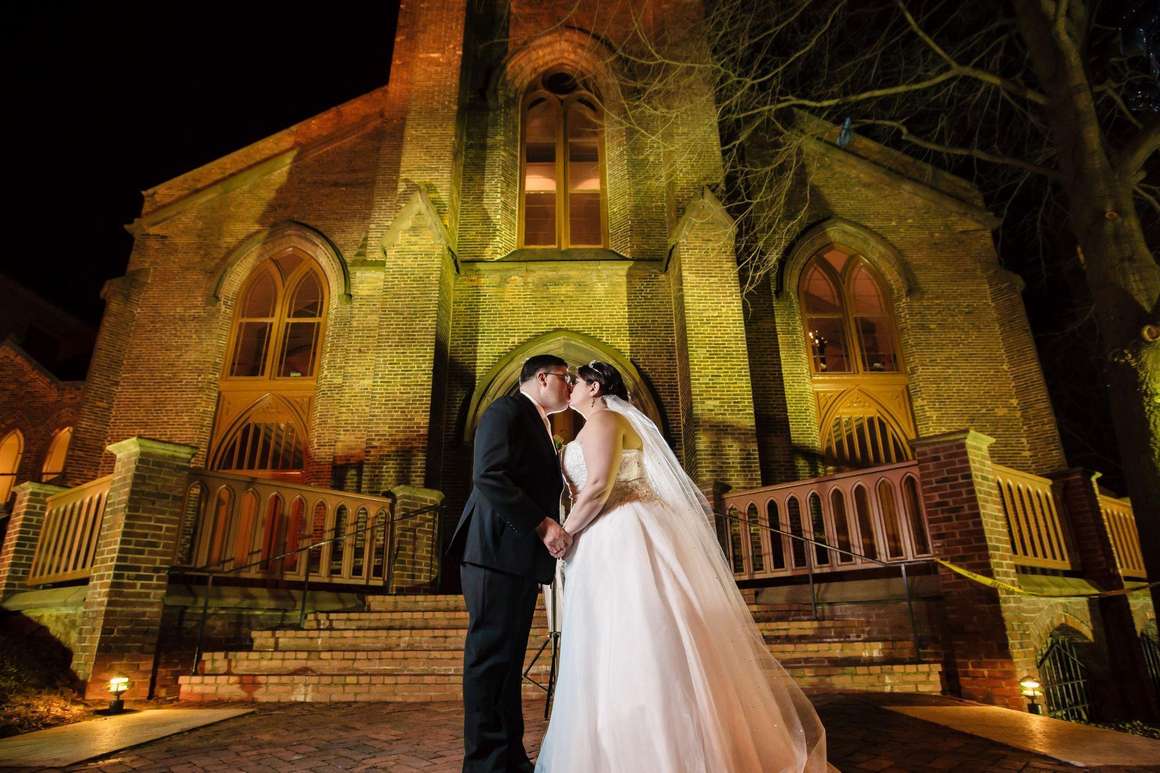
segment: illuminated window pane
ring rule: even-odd
[[[531,246],[554,246],[556,242],[556,197],[554,193],[528,193],[525,198],[525,228],[524,243]]]
[[[290,309],[290,317],[317,317],[321,316],[323,296],[322,289],[314,272],[308,272],[297,287]]]
[[[824,253],[822,257],[834,268],[836,273],[840,276],[845,265],[849,258],[847,254],[839,250],[834,249]]]
[[[286,377],[300,377],[313,375],[314,354],[319,326],[319,322],[291,322],[286,325],[279,376]]]
[[[574,157],[569,167],[569,191],[574,192],[600,192],[600,178],[599,165],[596,159],[577,161]]]
[[[556,140],[557,128],[557,109],[555,104],[542,98],[531,103],[527,110],[525,125],[525,139],[529,144],[538,143],[554,144]]]
[[[574,193],[570,195],[570,237],[572,245],[600,246],[602,242],[602,235],[600,205],[600,193]]]
[[[855,320],[862,352],[863,369],[870,372],[888,372],[897,370],[893,330],[885,317],[876,318],[860,317]]]
[[[854,273],[852,282],[853,296],[853,310],[856,315],[880,316],[885,314],[885,308],[879,287],[868,271],[863,267],[857,267]]]
[[[249,318],[273,317],[277,291],[273,277],[267,271],[262,270],[250,285],[243,305],[242,316]]]
[[[568,112],[568,134],[570,140],[595,140],[599,135],[600,126],[596,116],[596,108],[585,100],[579,100],[571,105]]]
[[[12,430],[4,438],[0,445],[0,505],[7,503],[18,472],[23,450],[23,438],[19,430]]]
[[[807,320],[807,340],[810,349],[814,371],[818,373],[844,373],[850,370],[841,318],[814,317]]]
[[[830,280],[823,271],[816,267],[811,267],[807,276],[805,284],[804,303],[807,312],[818,313],[841,313],[841,308],[836,289]]]
[[[230,376],[259,376],[263,374],[266,352],[272,323],[266,322],[244,322],[239,325],[234,356],[230,370]]]
[[[885,531],[887,556],[891,558],[903,558],[903,552],[901,528],[899,520],[899,514],[893,489],[887,481],[883,480],[878,485],[877,490]]]
[[[41,479],[46,482],[51,480],[62,474],[73,432],[73,428],[69,427],[61,430],[54,435],[43,465]]]

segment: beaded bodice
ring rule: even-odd
[[[643,450],[624,450],[621,455],[620,464],[613,489],[606,504],[605,510],[613,503],[630,499],[637,500],[651,498],[651,490],[645,476]],[[572,492],[578,492],[587,480],[588,474],[580,442],[571,442],[564,447],[562,462],[564,476]]]

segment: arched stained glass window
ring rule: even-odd
[[[69,447],[73,433],[73,427],[65,427],[55,433],[48,449],[42,469],[41,480],[46,483],[56,478],[63,473]]]
[[[583,82],[567,72],[551,71],[532,84],[524,99],[521,162],[521,247],[603,247],[606,242],[606,219],[604,202],[603,143],[602,115],[596,95]]]
[[[0,507],[7,505],[18,473],[24,447],[24,439],[22,433],[17,429],[13,429],[0,440]]]
[[[824,454],[842,468],[878,466],[906,461],[913,457],[910,443],[914,435],[907,380],[901,365],[896,327],[884,283],[866,259],[832,246],[812,257],[803,268],[798,288],[805,343],[819,416],[819,440]]]

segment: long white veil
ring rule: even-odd
[[[714,702],[717,713],[765,712],[772,733],[778,723],[794,748],[795,770],[826,771],[825,731],[810,701],[771,654],[736,583],[713,526],[713,512],[709,502],[681,466],[658,428],[646,415],[626,401],[614,396],[605,396],[607,408],[625,417],[643,441],[644,471],[652,489],[665,505],[665,517],[674,520],[673,528],[663,531],[682,543],[676,546],[692,595],[693,613],[699,615],[714,637],[719,672],[723,661],[731,687],[729,705]]]

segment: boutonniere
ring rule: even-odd
[[[558,435],[553,435],[552,440],[554,447],[558,454],[562,448],[565,444],[563,438]]]

